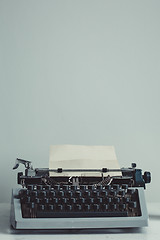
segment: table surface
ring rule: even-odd
[[[146,239],[144,240],[160,239],[160,203],[149,203],[147,204],[149,216],[149,226],[147,227],[132,229],[115,229],[97,230],[93,230],[89,232],[86,230],[71,230],[59,231],[61,230],[47,232],[45,231],[34,231],[34,232],[27,230],[18,232],[10,228],[10,204],[2,203],[0,206],[0,239],[25,240],[31,239],[40,240],[45,238],[45,240],[50,239],[55,240],[68,239],[72,240],[81,239],[87,238],[88,240],[93,239],[91,240],[99,239],[99,240],[103,239],[112,240],[116,239],[121,240],[121,239],[125,240],[131,239],[129,240],[135,239],[133,240],[139,239],[141,240]]]

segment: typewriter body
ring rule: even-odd
[[[19,172],[17,177],[17,181],[22,187],[12,190],[11,216],[11,224],[13,228],[18,229],[94,229],[138,227],[148,226],[148,217],[144,193],[146,183],[150,183],[151,179],[151,175],[149,171],[142,174],[142,170],[136,168],[136,164],[132,164],[131,168],[111,169],[104,168],[100,169],[77,169],[64,169],[60,168],[56,169],[51,169],[33,168],[31,162],[17,158],[14,169],[18,168],[19,164],[24,164],[25,168],[25,173]],[[91,173],[91,176],[75,176],[67,177],[61,176],[61,173],[65,171],[69,173],[79,171],[86,171]],[[111,177],[109,174],[114,171],[119,171],[121,175]],[[50,176],[50,171],[59,173],[58,176]],[[100,172],[100,177],[94,176],[94,172]],[[108,174],[105,178],[104,173]]]

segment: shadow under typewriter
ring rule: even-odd
[[[78,234],[83,235],[88,234],[92,235],[93,234],[123,234],[140,233],[144,233],[145,231],[145,229],[140,227],[134,228],[102,228],[92,229],[94,228],[88,229],[89,228],[85,229],[31,229],[33,230],[25,229],[14,229],[11,225],[10,233],[14,235],[14,234],[25,235],[23,234],[30,235],[36,235],[41,234],[39,235],[48,234],[46,235],[55,234],[53,235],[59,234],[64,235],[73,234],[71,235]]]

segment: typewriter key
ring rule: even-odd
[[[64,206],[60,204],[58,205],[57,206],[57,210],[62,211],[64,207],[62,207]]]
[[[67,203],[67,198],[62,198],[61,201],[64,205],[65,204]]]
[[[90,211],[91,207],[89,204],[85,204],[84,207],[84,208],[86,211]]]
[[[122,184],[122,189],[128,189],[128,185],[126,184]]]
[[[69,185],[63,185],[63,190],[67,190],[68,192],[69,188]]]
[[[34,209],[35,208],[35,204],[36,203],[32,202],[28,204],[29,208]]]
[[[81,197],[82,196],[82,192],[79,190],[78,189],[75,193],[75,194],[77,197]]]
[[[70,201],[73,205],[74,204],[76,203],[76,198],[71,198]]]
[[[52,211],[54,210],[54,205],[50,204],[49,203],[48,208],[51,212]]]
[[[113,199],[113,202],[116,203],[120,203],[120,199],[121,198],[117,197]]]
[[[102,190],[101,192],[101,196],[106,197],[107,197],[108,193],[106,190]]]
[[[98,197],[96,201],[98,202],[96,203],[102,204],[103,202],[103,198],[101,197],[99,199]]]
[[[126,208],[126,204],[119,204],[119,209],[121,210],[125,210]]]
[[[112,187],[113,189],[118,190],[120,189],[118,188],[120,188],[118,184],[113,184]]]
[[[127,194],[131,194],[130,195],[134,194],[136,190],[134,189],[127,189]]]
[[[81,205],[77,204],[76,203],[75,210],[81,211],[82,207]]]
[[[107,204],[103,204],[102,207],[103,210],[105,211],[109,209],[109,205]]]
[[[41,190],[40,191],[43,189],[42,185],[37,185],[37,190]]]
[[[72,205],[67,205],[66,208],[66,210],[71,211],[72,211]]]
[[[79,203],[84,204],[86,201],[86,199],[84,198],[80,198],[79,201]]]
[[[94,204],[93,207],[94,211],[98,211],[100,207],[99,206],[98,204]]]
[[[32,185],[28,185],[27,188],[29,190],[33,190],[34,188],[34,186]]]
[[[80,188],[82,190],[86,190],[86,185],[81,185]]]
[[[44,211],[45,209],[45,205],[41,204],[38,206],[38,208],[39,210]]]
[[[90,185],[89,184],[88,189],[93,190],[95,190],[95,186],[94,185]]]
[[[40,199],[39,198],[35,198],[35,200],[34,200],[36,204],[39,204],[40,203]]]
[[[137,203],[138,202],[130,201],[128,205],[129,205],[130,208],[136,208],[137,207]]]
[[[98,185],[97,188],[99,190],[103,190],[103,186],[102,185]]]
[[[46,191],[41,191],[40,194],[41,197],[46,197],[47,194]]]
[[[125,194],[125,190],[123,189],[121,191],[120,189],[118,193],[120,196],[124,196]]]
[[[56,192],[54,191],[50,191],[49,194],[50,197],[55,197],[56,196]]]
[[[64,197],[65,192],[63,191],[59,191],[58,194],[60,197]]]
[[[51,186],[50,185],[46,185],[45,188],[47,190],[51,190]]]

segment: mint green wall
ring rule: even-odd
[[[16,172],[11,171],[16,157],[32,160],[35,167],[48,167],[49,145],[54,144],[64,144],[115,145],[118,158],[121,166],[129,166],[131,162],[137,162],[138,166],[144,170],[151,170],[153,177],[153,181],[146,191],[147,201],[160,201],[160,194],[156,192],[159,187],[160,149],[160,37],[160,1],[137,0],[133,1],[124,0],[107,1],[81,0],[77,1],[63,0],[25,0],[0,0],[0,147],[0,174],[1,178],[0,185],[0,201],[10,201],[11,188],[16,184]]]

